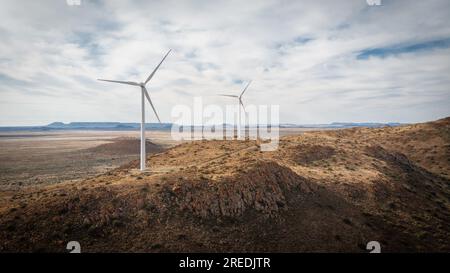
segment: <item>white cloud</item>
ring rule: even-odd
[[[164,121],[170,121],[171,107],[178,103],[193,104],[192,96],[204,96],[204,101],[224,105],[228,102],[214,95],[224,91],[239,92],[244,82],[252,79],[253,83],[245,98],[248,104],[280,104],[281,123],[321,123],[337,121],[389,121],[412,122],[431,120],[450,115],[450,92],[449,88],[450,52],[448,47],[413,48],[382,57],[373,55],[363,60],[356,57],[367,49],[388,49],[393,47],[417,45],[450,38],[450,5],[448,1],[384,1],[382,7],[369,7],[364,0],[344,1],[106,1],[83,0],[81,6],[69,6],[62,0],[16,2],[12,0],[0,0],[0,125],[44,124],[54,121],[139,121],[140,94],[137,88],[98,82],[96,78],[106,78],[143,81],[170,47],[173,51],[156,75],[148,88]],[[150,121],[156,120],[148,111]]]

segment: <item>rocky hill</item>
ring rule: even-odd
[[[143,173],[137,172],[138,162],[133,162],[109,172],[81,182],[63,182],[59,184],[26,190],[10,195],[3,193],[0,197],[0,251],[65,251],[66,242],[74,240],[79,241],[84,252],[113,251],[182,252],[247,252],[260,251],[283,252],[313,251],[330,252],[365,252],[367,241],[380,241],[383,252],[450,252],[450,117],[436,122],[395,127],[347,129],[343,130],[308,132],[301,135],[282,137],[278,151],[261,153],[258,141],[199,141],[182,144],[149,157],[147,163],[153,171]]]

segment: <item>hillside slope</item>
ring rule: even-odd
[[[367,241],[380,241],[384,252],[450,251],[450,214],[449,147],[450,118],[435,122],[399,127],[372,129],[363,128],[321,132],[309,132],[301,135],[282,137],[278,151],[261,153],[257,141],[200,141],[182,144],[147,158],[153,172],[139,173],[137,161],[91,179],[75,183],[68,182],[36,189],[29,189],[12,196],[2,195],[0,203],[0,251],[65,251],[66,242],[74,240],[79,241],[83,251],[147,251],[151,252],[200,251],[265,251],[286,252],[309,251],[342,252],[365,252]]]

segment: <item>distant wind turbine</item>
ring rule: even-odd
[[[146,97],[152,108],[159,122],[161,123],[160,119],[152,102],[145,86],[152,78],[163,62],[171,51],[170,49],[153,71],[144,82],[139,83],[135,82],[127,81],[119,81],[113,80],[97,79],[100,81],[104,81],[108,82],[138,86],[141,88],[141,130],[140,134],[141,138],[140,153],[140,170],[144,172],[146,165],[146,153],[145,124],[145,101],[144,96]]]
[[[238,99],[239,106],[238,117],[238,139],[242,138],[241,137],[241,106],[244,111],[244,114],[246,114],[245,106],[244,105],[242,99],[243,94],[244,94],[251,83],[253,81],[249,81],[248,83],[239,96],[235,95],[223,94],[219,94],[219,96],[229,97]]]

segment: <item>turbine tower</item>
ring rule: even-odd
[[[220,96],[236,98],[238,99],[238,104],[239,108],[238,115],[238,127],[237,131],[238,135],[238,139],[242,138],[241,137],[241,106],[244,111],[244,114],[246,114],[245,108],[243,103],[242,101],[242,97],[251,83],[253,81],[249,81],[248,83],[239,96],[235,95],[223,94],[219,94]]]
[[[144,82],[140,82],[122,81],[99,79],[97,80],[102,81],[123,84],[137,86],[141,87],[141,128],[140,135],[141,139],[140,146],[140,171],[144,171],[146,167],[146,149],[145,126],[145,98],[147,99],[151,106],[160,124],[161,123],[160,119],[152,102],[145,86],[152,78],[163,62],[171,51],[170,49],[153,71]]]

